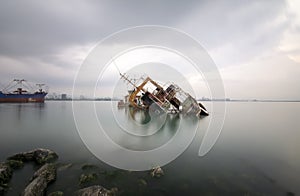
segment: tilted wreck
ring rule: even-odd
[[[188,93],[184,91],[177,85],[172,83],[168,83],[162,86],[147,76],[136,79],[131,79],[126,75],[120,73],[122,79],[130,85],[131,85],[133,89],[128,91],[128,95],[125,96],[125,100],[118,101],[118,107],[126,107],[126,106],[138,108],[144,110],[148,110],[155,105],[155,108],[167,113],[175,113],[190,114],[198,116],[203,115],[207,116],[209,114],[205,107],[194,98]],[[135,82],[139,80],[141,82]]]

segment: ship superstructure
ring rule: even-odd
[[[139,109],[148,110],[154,104],[158,107],[165,112],[170,113],[175,113],[192,114],[197,116],[204,115],[209,115],[209,114],[205,107],[194,98],[188,93],[184,91],[177,85],[173,83],[162,85],[147,76],[139,78],[138,80],[134,79],[130,79],[126,74],[120,74],[122,79],[130,85],[132,86],[133,90],[128,91],[129,95],[125,96],[125,101],[120,101],[118,104],[119,107],[126,106],[134,107]],[[135,81],[142,81],[138,85]]]

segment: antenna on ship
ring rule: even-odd
[[[1,90],[4,92],[5,92],[9,89],[10,89],[12,84],[14,81],[14,80],[10,82]],[[14,86],[16,86],[15,84]]]
[[[121,77],[122,78],[133,86],[136,87],[135,83],[131,80],[128,78],[129,77],[124,74],[122,74],[115,61],[113,60],[112,59],[114,66],[115,64],[116,69],[118,70],[119,74]]]
[[[46,85],[45,84],[37,83],[39,84],[35,84],[39,87],[39,92],[42,92],[43,88],[42,90],[42,86]]]
[[[113,63],[121,76],[122,76],[122,72],[121,74],[120,70],[114,60],[113,61],[112,59]]]

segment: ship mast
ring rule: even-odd
[[[42,86],[46,85],[44,84],[36,84],[39,88],[39,92],[42,92],[43,88],[42,90]]]
[[[113,64],[114,64],[116,68],[119,73],[119,74],[121,77],[122,78],[134,87],[137,88],[136,84],[131,80],[133,79],[129,79],[128,76],[127,77],[124,73],[123,75],[120,70],[114,60],[113,59]]]

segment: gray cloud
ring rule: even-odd
[[[179,18],[194,7],[197,2],[185,3],[184,2],[175,4],[170,1],[163,2],[159,1],[144,2],[140,1],[80,1],[76,0],[74,1],[52,1],[47,3],[34,1],[7,1],[1,2],[0,13],[0,42],[1,46],[0,50],[1,54],[12,55],[41,55],[57,53],[58,50],[71,44],[83,44],[97,41],[105,36],[123,28],[130,26],[149,24],[155,24],[174,25]]]
[[[237,64],[248,60],[278,44],[289,23],[287,18],[277,22],[279,16],[283,14],[286,10],[286,1],[277,0],[275,1],[238,1],[219,1],[211,1],[211,3],[205,7],[200,8],[198,12],[191,13],[189,17],[194,19],[189,21],[184,21],[180,27],[184,29],[199,40],[208,50],[212,50],[229,45],[234,45],[232,52],[228,47],[221,53],[228,53],[226,59],[220,64],[232,64],[232,58]]]
[[[186,32],[198,40],[209,52],[219,67],[223,68],[245,64],[251,64],[252,60],[276,49],[281,42],[285,33],[289,30],[294,16],[288,12],[287,2],[283,0],[267,1],[175,1],[161,1],[157,0],[151,1],[91,1],[62,1],[56,0],[47,2],[29,0],[25,1],[0,1],[0,63],[1,69],[0,76],[4,81],[17,76],[26,77],[35,80],[43,80],[53,87],[53,90],[66,88],[65,90],[70,93],[72,83],[77,69],[87,53],[97,42],[110,34],[122,29],[138,25],[164,25],[174,27]],[[295,55],[300,54],[298,50],[280,53],[286,55],[291,54]],[[292,30],[299,35],[299,27]],[[136,40],[126,40],[131,43]],[[236,88],[236,92],[241,90]]]

